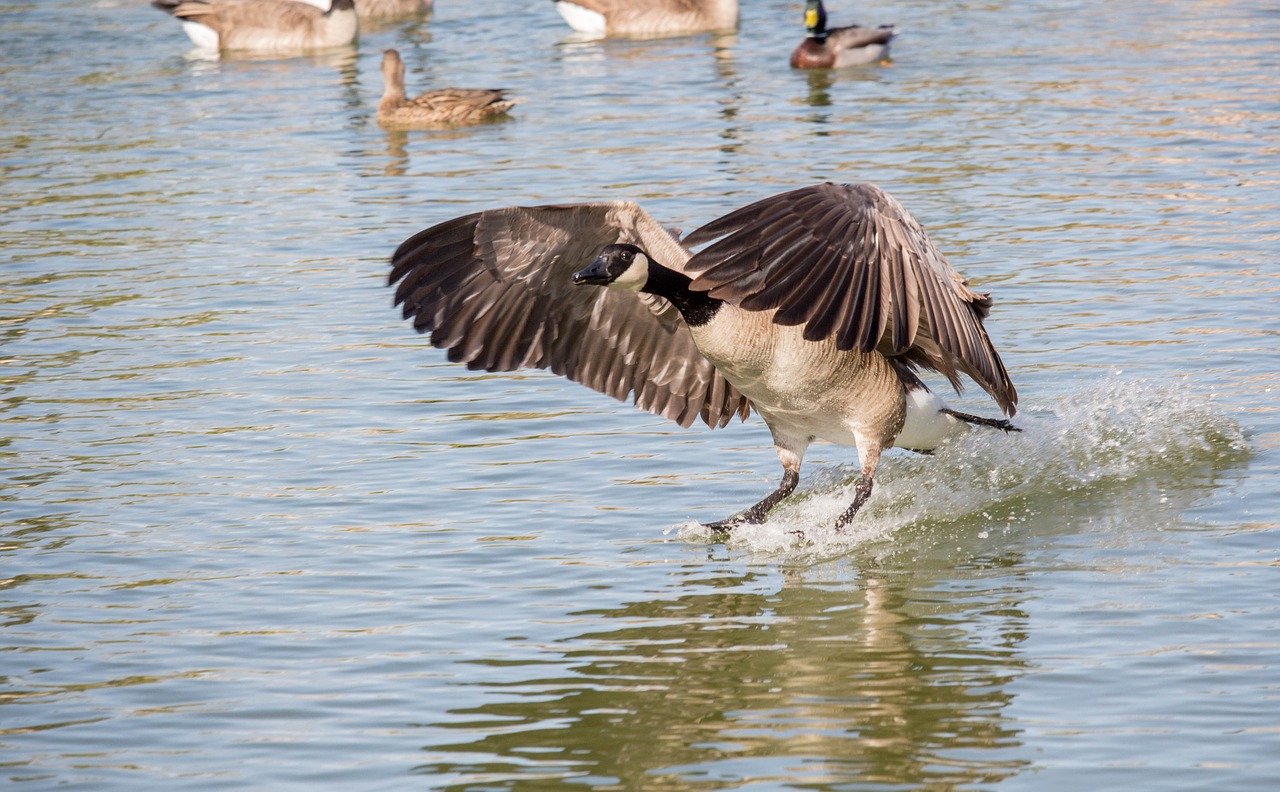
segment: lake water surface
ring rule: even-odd
[[[209,60],[194,56],[178,25],[140,0],[0,0],[0,776],[26,789],[390,789],[1276,790],[1280,777],[1280,10],[1271,2],[831,2],[832,22],[899,23],[893,66],[808,75],[785,68],[804,3],[745,0],[740,33],[653,41],[575,42],[547,2],[441,0],[429,20],[367,29],[357,48],[310,58]],[[686,431],[546,373],[476,374],[451,364],[399,318],[385,284],[388,256],[402,239],[432,223],[491,206],[627,198],[686,231],[754,199],[820,180],[876,182],[902,200],[959,269],[997,300],[988,327],[1021,393],[1020,435],[973,432],[931,457],[890,454],[866,510],[841,534],[825,528],[851,499],[853,451],[819,444],[806,462],[800,493],[770,521],[721,543],[697,526],[755,502],[781,474],[763,422]],[[373,121],[383,48],[404,54],[410,87],[505,86],[523,100],[510,120],[464,130],[386,134]],[[973,387],[954,405],[991,415],[995,408]]]

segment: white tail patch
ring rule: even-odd
[[[903,428],[894,442],[896,447],[918,450],[933,450],[945,439],[957,431],[962,424],[959,420],[939,411],[947,405],[934,393],[925,389],[915,389],[907,391],[906,400],[906,414]]]
[[[217,50],[221,47],[218,33],[206,25],[182,19],[181,23],[184,31],[197,48],[211,50]]]
[[[560,0],[554,4],[556,9],[574,31],[581,33],[603,36],[606,32],[606,21],[603,15],[567,0]]]

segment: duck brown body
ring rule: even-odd
[[[427,128],[468,124],[503,115],[515,104],[515,100],[507,99],[503,89],[471,89],[445,88],[428,91],[409,99],[405,93],[403,62],[397,50],[387,50],[384,54],[382,69],[384,80],[384,92],[377,109],[377,120],[381,125],[393,128]]]

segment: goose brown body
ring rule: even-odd
[[[556,7],[573,28],[580,32],[611,36],[632,37],[650,37],[737,29],[739,13],[738,0],[556,0]],[[578,20],[591,20],[584,24]]]
[[[356,40],[359,30],[358,18],[353,0],[331,0],[325,8],[302,0],[153,0],[153,6],[169,13],[182,22],[190,38],[199,46],[219,49],[258,52],[294,52],[328,48],[351,44]]]
[[[881,452],[897,443],[925,451],[967,421],[1012,430],[1008,422],[951,412],[914,374],[918,368],[939,371],[959,390],[962,374],[981,385],[1008,416],[1016,411],[1017,393],[982,324],[991,304],[989,297],[971,291],[900,203],[874,185],[825,184],[793,190],[750,204],[700,228],[681,243],[633,202],[502,208],[469,215],[424,230],[401,245],[392,258],[391,280],[405,315],[453,360],[486,371],[540,366],[686,426],[698,418],[714,428],[755,410],[769,426],[784,473],[782,484],[764,500],[717,528],[759,519],[794,489],[807,446],[816,438],[856,447],[862,470],[856,500],[836,523],[845,524],[866,499]]]
[[[411,99],[406,97],[404,79],[404,63],[395,49],[385,51],[382,66],[384,81],[384,92],[377,109],[377,120],[384,126],[401,129],[438,127],[472,123],[505,114],[516,103],[507,98],[503,89],[470,89],[446,88],[427,91]]]
[[[433,0],[357,0],[356,9],[361,19],[385,19],[425,14],[433,9]]]

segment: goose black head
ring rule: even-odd
[[[604,247],[593,263],[573,274],[573,282],[578,285],[597,285],[636,291],[642,290],[648,281],[650,260],[646,252],[633,244],[611,244]]]

